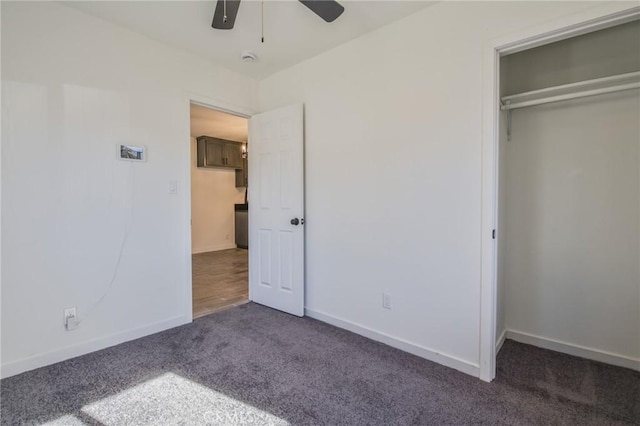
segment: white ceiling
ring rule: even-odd
[[[190,113],[190,132],[192,137],[197,137],[205,135],[233,141],[246,142],[248,133],[248,119],[236,116],[193,104],[191,104]]]
[[[332,23],[327,23],[296,0],[264,0],[265,43],[261,44],[261,2],[254,0],[242,0],[233,30],[216,30],[210,27],[217,0],[199,1],[177,1],[80,1],[62,2],[74,8],[115,23],[159,41],[193,52],[227,68],[257,79],[262,78],[319,54],[368,32],[411,14],[434,3],[425,1],[368,1],[338,0],[345,8],[344,13]],[[258,55],[258,61],[251,63],[241,62],[240,53],[247,49]]]

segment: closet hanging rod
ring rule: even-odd
[[[640,88],[640,72],[628,73],[563,85],[507,96],[501,98],[501,110],[506,111],[519,108],[579,98]]]

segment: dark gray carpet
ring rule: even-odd
[[[301,319],[253,304],[248,304],[198,319],[194,323],[54,365],[2,380],[0,386],[2,424],[120,425],[273,424],[379,425],[556,424],[585,425],[640,424],[640,373],[507,341],[499,355],[497,380],[489,384],[450,369],[308,318]]]

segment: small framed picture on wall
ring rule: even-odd
[[[146,149],[144,146],[140,146],[124,144],[117,144],[117,152],[118,158],[122,160],[137,161],[146,161]]]

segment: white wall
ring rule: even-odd
[[[261,81],[259,93],[260,110],[302,101],[305,105],[306,167],[306,301],[307,313],[476,375],[479,362],[482,92],[482,55],[488,39],[551,21],[561,16],[596,6],[592,3],[558,2],[512,2],[476,3],[443,2]],[[389,291],[393,299],[393,310],[382,309],[382,291]]]
[[[187,191],[189,183],[189,106],[187,92],[246,109],[252,106],[258,83],[197,58],[59,4],[2,2],[2,246],[2,374],[6,376],[190,321],[189,272],[189,224]],[[122,142],[147,145],[148,161],[140,164],[116,160],[116,144]],[[67,333],[62,326],[62,309],[76,305],[82,321],[78,329]],[[178,180],[178,194],[168,194],[168,181]]]
[[[200,253],[235,248],[235,220],[234,203],[244,203],[244,188],[235,188],[235,170],[219,168],[197,168],[197,143],[195,138],[191,138],[191,206],[192,228],[192,253]]]
[[[636,90],[592,98],[515,110],[512,115],[513,133],[511,141],[506,142],[507,160],[506,211],[506,326],[510,333],[518,332],[614,355],[640,362],[640,93]]]

